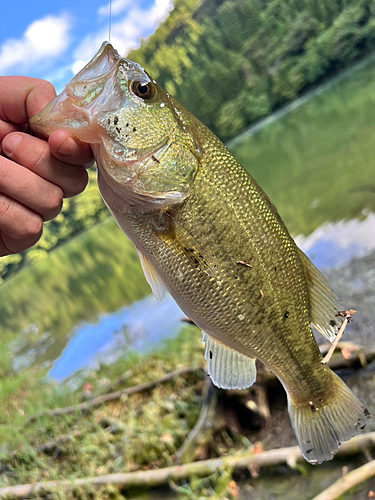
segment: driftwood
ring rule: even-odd
[[[202,477],[224,468],[236,470],[247,469],[252,466],[261,467],[283,464],[294,466],[297,461],[304,461],[298,446],[283,448],[255,453],[251,451],[234,454],[219,458],[200,461],[153,470],[141,471],[130,473],[120,473],[101,476],[55,481],[50,481],[0,488],[0,498],[22,498],[30,494],[45,491],[52,492],[58,489],[70,490],[84,486],[99,487],[114,484],[123,489],[131,487],[152,487],[192,477]],[[343,443],[336,456],[354,454],[375,446],[375,432],[355,436],[351,441]],[[313,500],[323,500],[324,498],[317,497]]]
[[[167,373],[166,375],[152,381],[126,388],[125,389],[113,392],[97,397],[85,402],[63,408],[58,408],[42,412],[29,418],[26,423],[32,422],[43,416],[58,416],[81,412],[86,412],[104,403],[121,399],[122,396],[129,395],[140,392],[150,390],[161,384],[172,380],[176,377],[182,376],[191,373],[197,373],[202,372],[202,369],[198,367],[189,367]]]
[[[375,475],[375,459],[355,469],[345,475],[334,483],[328,488],[312,499],[313,500],[335,500],[342,496],[346,492],[350,489],[360,484]]]

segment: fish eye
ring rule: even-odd
[[[143,99],[150,99],[154,96],[155,92],[155,88],[152,82],[137,81],[133,81],[131,84],[131,89],[134,94],[139,97]]]

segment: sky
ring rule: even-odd
[[[98,50],[102,42],[109,39],[109,0],[48,0],[17,0],[3,0],[0,22],[0,75],[22,75],[46,79],[54,84],[59,93],[71,79]],[[112,0],[111,11],[111,28],[110,41],[120,54],[126,55],[129,50],[138,46],[140,39],[149,36],[161,21],[165,19],[172,7],[172,0]]]

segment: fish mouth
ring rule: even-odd
[[[97,135],[89,132],[91,113],[91,108],[95,107],[96,111],[107,104],[106,99],[107,91],[114,95],[111,99],[111,106],[116,107],[122,104],[118,92],[113,92],[113,88],[116,83],[116,76],[119,64],[123,60],[116,50],[108,42],[104,42],[98,52],[90,62],[65,86],[65,90],[55,98],[38,114],[29,119],[29,127],[37,136],[48,137],[54,130],[63,129],[69,131],[84,142],[99,142]]]

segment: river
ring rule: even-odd
[[[371,61],[330,85],[318,88],[311,97],[268,120],[266,126],[257,126],[229,145],[239,160],[262,187],[275,205],[297,243],[326,275],[345,305],[362,310],[348,335],[359,336],[362,343],[373,343],[370,326],[371,316],[375,303],[374,289],[375,211],[375,182],[374,177],[375,139],[375,62]],[[170,297],[161,303],[149,296],[149,288],[143,277],[135,250],[113,221],[109,219],[51,253],[48,258],[25,269],[0,287],[0,331],[13,336],[9,348],[14,359],[14,368],[18,370],[37,362],[50,368],[50,375],[60,381],[80,369],[91,368],[103,360],[110,361],[130,349],[145,351],[155,348],[161,339],[177,334],[183,315]]]

